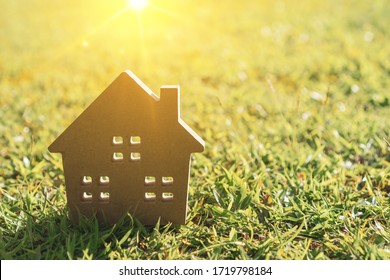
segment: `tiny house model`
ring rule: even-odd
[[[144,224],[155,224],[158,220],[162,223],[184,224],[186,218],[190,159],[191,153],[204,151],[204,142],[180,117],[180,95],[178,86],[163,86],[160,90],[160,98],[149,89],[131,71],[125,71],[49,146],[50,152],[57,152],[62,154],[68,205],[72,219],[78,221],[79,214],[89,217],[95,214],[99,220],[114,223],[128,212]]]

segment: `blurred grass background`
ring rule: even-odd
[[[389,91],[390,71],[389,6],[386,0],[370,1],[298,1],[294,0],[260,1],[150,0],[150,5],[140,13],[127,8],[127,1],[0,0],[0,231],[0,259],[370,259],[390,259],[390,218]],[[117,226],[99,228],[95,220],[85,220],[80,226],[72,225],[67,218],[64,180],[60,155],[48,154],[47,146],[125,69],[130,69],[158,95],[161,84],[177,84],[181,86],[181,116],[206,142],[206,151],[193,157],[190,185],[188,224],[181,227],[167,226],[143,227],[130,217]]]

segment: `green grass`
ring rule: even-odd
[[[0,29],[0,259],[390,259],[390,137],[388,121],[390,117],[390,67],[389,6],[386,0],[370,1],[335,0],[325,1],[149,1],[163,9],[149,7],[142,14],[142,30],[135,14],[131,10],[107,21],[113,14],[124,6],[124,1],[14,1],[2,2]],[[181,116],[206,142],[205,153],[193,155],[187,225],[145,227],[129,216],[113,227],[99,226],[96,220],[82,220],[78,226],[68,220],[61,156],[47,152],[48,146],[118,74],[129,68],[155,92],[164,84],[181,84]]]

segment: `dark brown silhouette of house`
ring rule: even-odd
[[[49,147],[50,152],[57,152],[62,154],[68,205],[72,219],[78,221],[79,214],[89,217],[96,214],[99,220],[114,223],[128,212],[144,224],[155,224],[158,220],[162,223],[184,224],[186,217],[191,152],[203,152],[205,143],[180,117],[180,95],[178,86],[163,86],[160,90],[160,98],[149,89],[130,71],[124,71]]]

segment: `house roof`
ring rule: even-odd
[[[179,125],[179,133],[183,141],[183,145],[187,148],[188,152],[203,152],[205,143],[180,117],[180,94],[178,86],[163,86],[160,90],[160,97],[155,94],[131,71],[128,70],[123,72],[95,99],[49,147],[49,151],[62,153],[71,148],[74,140],[88,124],[93,124],[101,118],[114,118],[113,116],[121,116],[115,119],[122,120],[122,116],[126,116],[130,113],[139,119],[142,118],[175,125],[175,123]],[[94,126],[94,129],[99,129],[99,127]],[[151,117],[150,114],[156,114]]]

